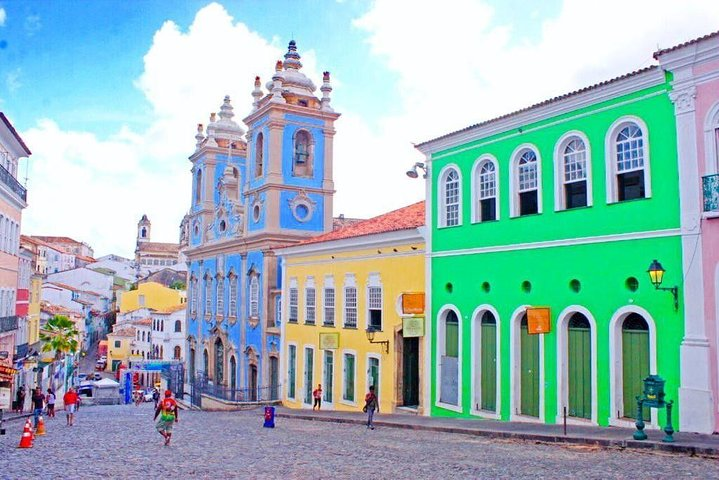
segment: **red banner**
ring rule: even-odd
[[[0,381],[7,382],[9,382],[13,380],[14,375],[16,375],[18,371],[18,370],[14,369],[14,368],[3,365],[0,365]]]

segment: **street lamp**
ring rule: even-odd
[[[655,258],[648,268],[647,273],[649,274],[651,283],[654,285],[656,290],[669,291],[673,295],[674,301],[674,306],[675,310],[678,310],[678,286],[668,287],[662,287],[660,286],[663,281],[665,270],[659,262]]]
[[[427,174],[427,169],[424,163],[420,162],[416,162],[411,169],[406,172],[406,175],[410,178],[414,179],[418,178],[419,175],[417,171],[418,168],[422,170],[423,174],[422,178],[426,180]]]
[[[369,326],[366,330],[366,335],[369,343],[374,344],[380,344],[384,345],[385,354],[389,353],[389,340],[379,341],[374,341],[375,334],[378,330],[373,326]]]

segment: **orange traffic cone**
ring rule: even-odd
[[[25,425],[18,448],[33,448],[32,440],[32,436],[31,429],[29,421],[28,420]]]
[[[42,416],[39,416],[38,420],[38,424],[37,428],[35,432],[35,435],[39,436],[46,435],[46,431],[44,421]]]
[[[26,424],[25,427],[30,431],[31,435],[31,438],[34,442],[35,436],[35,435],[33,427],[31,422],[29,418],[26,420]]]

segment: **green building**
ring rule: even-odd
[[[655,66],[595,85],[420,144],[417,148],[426,155],[428,194],[427,214],[429,262],[427,268],[430,326],[426,340],[431,352],[425,369],[432,374],[425,404],[431,406],[430,415],[560,423],[566,409],[569,423],[631,426],[637,411],[635,397],[641,393],[643,377],[659,373],[666,381],[667,399],[679,400],[680,351],[684,330],[681,289],[676,307],[672,294],[654,289],[646,270],[655,258],[666,270],[663,286],[682,285],[682,253],[675,111],[669,95],[672,76]],[[549,333],[532,334],[528,317],[547,311],[533,307],[549,308]],[[650,411],[650,424],[659,425],[657,409]],[[681,404],[674,409],[681,416]]]

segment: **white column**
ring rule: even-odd
[[[680,223],[682,239],[682,261],[685,278],[681,293],[683,294],[685,331],[680,350],[681,383],[679,391],[679,430],[712,434],[714,421],[710,374],[710,349],[705,326],[702,245],[700,225],[701,219],[701,198],[697,152],[697,138],[695,112],[696,87],[691,85],[669,93],[675,107],[680,193]]]

